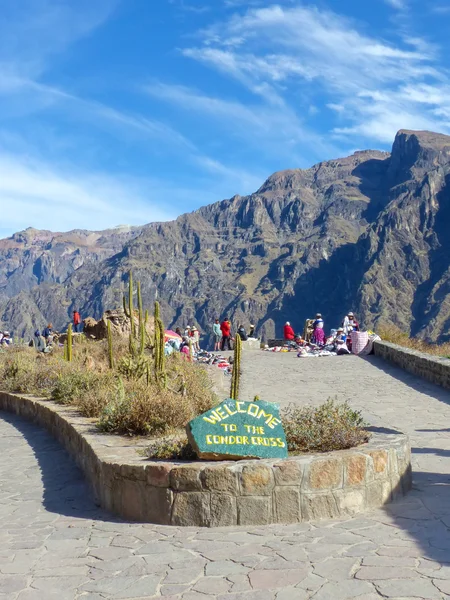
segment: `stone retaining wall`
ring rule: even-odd
[[[411,486],[410,447],[408,438],[402,434],[374,433],[370,443],[355,449],[327,454],[306,455],[285,460],[248,460],[236,462],[175,462],[147,460],[137,454],[137,450],[146,446],[145,440],[98,434],[91,419],[80,417],[75,409],[56,405],[50,401],[0,392],[0,409],[11,411],[45,426],[68,451],[82,469],[93,487],[97,501],[103,507],[129,520],[180,526],[202,526],[263,525],[271,523],[290,523],[351,515],[380,506],[407,492]]]
[[[446,388],[450,388],[450,359],[431,355],[383,341],[378,341],[374,343],[374,354],[389,362],[394,364],[409,372]]]

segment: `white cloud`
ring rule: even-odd
[[[272,97],[266,102],[253,104],[209,96],[190,88],[156,82],[144,88],[147,93],[164,101],[173,103],[178,107],[187,111],[195,111],[204,118],[211,118],[215,120],[215,125],[229,135],[245,141],[247,146],[258,147],[258,152],[262,154],[266,151],[288,157],[290,164],[295,163],[304,165],[304,159],[299,147],[306,145],[314,149],[308,152],[308,161],[311,161],[311,155],[315,157],[326,155],[331,156],[336,150],[331,143],[312,131],[307,126],[307,116],[317,113],[317,107],[306,106],[304,120],[300,119],[296,112],[285,103],[281,97],[277,97],[276,106]]]
[[[2,69],[16,70],[18,74],[36,77],[46,70],[49,59],[62,52],[79,39],[88,35],[105,21],[110,16],[119,0],[79,0],[72,2],[65,0],[22,0],[18,2],[11,0],[5,0],[2,10],[2,17],[0,21],[0,59]]]
[[[401,11],[406,9],[408,5],[407,1],[405,0],[384,0],[386,4],[390,5],[392,7],[397,10]]]
[[[396,43],[383,40],[365,32],[361,24],[330,11],[305,6],[285,7],[274,5],[249,10],[243,14],[236,13],[225,22],[218,23],[201,32],[204,44],[183,50],[185,55],[203,63],[237,80],[252,92],[266,98],[268,104],[277,104],[295,115],[298,109],[292,103],[303,93],[326,98],[326,104],[338,115],[340,126],[334,132],[340,136],[362,136],[387,143],[392,140],[397,130],[406,127],[414,128],[431,127],[445,131],[449,131],[449,123],[440,116],[447,105],[446,95],[449,83],[448,73],[440,67],[436,47],[417,37],[399,38]],[[228,44],[228,39],[240,39],[240,44],[231,48]],[[392,0],[398,9],[407,5],[404,1]],[[411,89],[420,90],[420,93],[411,93]],[[313,103],[317,106],[317,98],[312,98]]]
[[[433,5],[431,8],[431,12],[440,15],[450,15],[450,5],[442,3],[442,4]]]
[[[2,216],[2,229],[16,230],[29,226],[48,229],[63,230],[78,228],[100,229],[115,226],[122,223],[136,224],[169,219],[175,216],[170,205],[163,206],[154,199],[153,203],[149,199],[152,181],[141,181],[119,175],[115,177],[101,173],[90,172],[68,171],[26,156],[0,153],[0,208]]]

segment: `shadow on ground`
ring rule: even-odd
[[[95,504],[92,492],[82,473],[73,460],[57,441],[43,428],[16,415],[0,411],[0,417],[20,432],[33,451],[40,469],[43,487],[43,504],[46,510],[53,513],[79,518],[84,518],[115,522],[121,521]]]
[[[372,355],[369,356],[359,357],[363,360],[370,362],[371,365],[384,373],[405,384],[411,388],[419,392],[433,397],[439,401],[450,405],[450,390],[447,390],[415,375],[403,370],[397,366],[390,364],[380,357]]]

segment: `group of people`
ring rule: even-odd
[[[236,338],[232,332],[232,324],[227,316],[221,321],[216,317],[212,326],[212,332],[214,344],[214,351],[219,351],[232,350],[232,344]],[[196,353],[201,352],[200,343],[201,334],[197,327],[193,326],[188,326],[183,330],[179,327],[175,328],[175,332],[181,339],[178,349],[188,355],[190,347]],[[251,324],[248,333],[243,324],[239,324],[236,331],[244,342],[250,337],[254,337],[255,326]]]
[[[305,324],[303,335],[296,334],[290,323],[286,322],[284,326],[284,338],[285,342],[291,343],[300,347],[308,344],[312,344],[320,348],[324,348],[341,353],[347,353],[351,351],[351,333],[354,331],[359,331],[359,324],[353,312],[349,311],[345,316],[340,327],[331,330],[330,335],[326,338],[324,326],[324,321],[321,313],[317,313],[314,319],[308,319]]]
[[[34,337],[30,344],[34,346],[38,352],[50,353],[54,343],[58,338],[59,334],[54,329],[52,323],[48,323],[46,327],[41,331],[40,329],[36,329],[34,333]],[[82,320],[79,311],[74,310],[72,320],[72,330],[76,333],[80,333],[82,329]]]
[[[220,323],[219,319],[215,319],[213,326],[214,344],[215,344],[214,349],[216,351],[232,350],[232,343],[235,339],[232,334],[232,327],[231,322],[226,316],[223,321]],[[246,341],[250,338],[254,338],[255,326],[251,324],[248,333],[243,324],[238,324],[236,332],[240,337],[242,341]]]

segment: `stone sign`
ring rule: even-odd
[[[214,460],[250,458],[284,458],[288,457],[286,437],[281,422],[278,404],[262,401],[248,402],[226,399],[221,404],[190,421],[187,426],[187,432],[189,440],[199,458]]]

